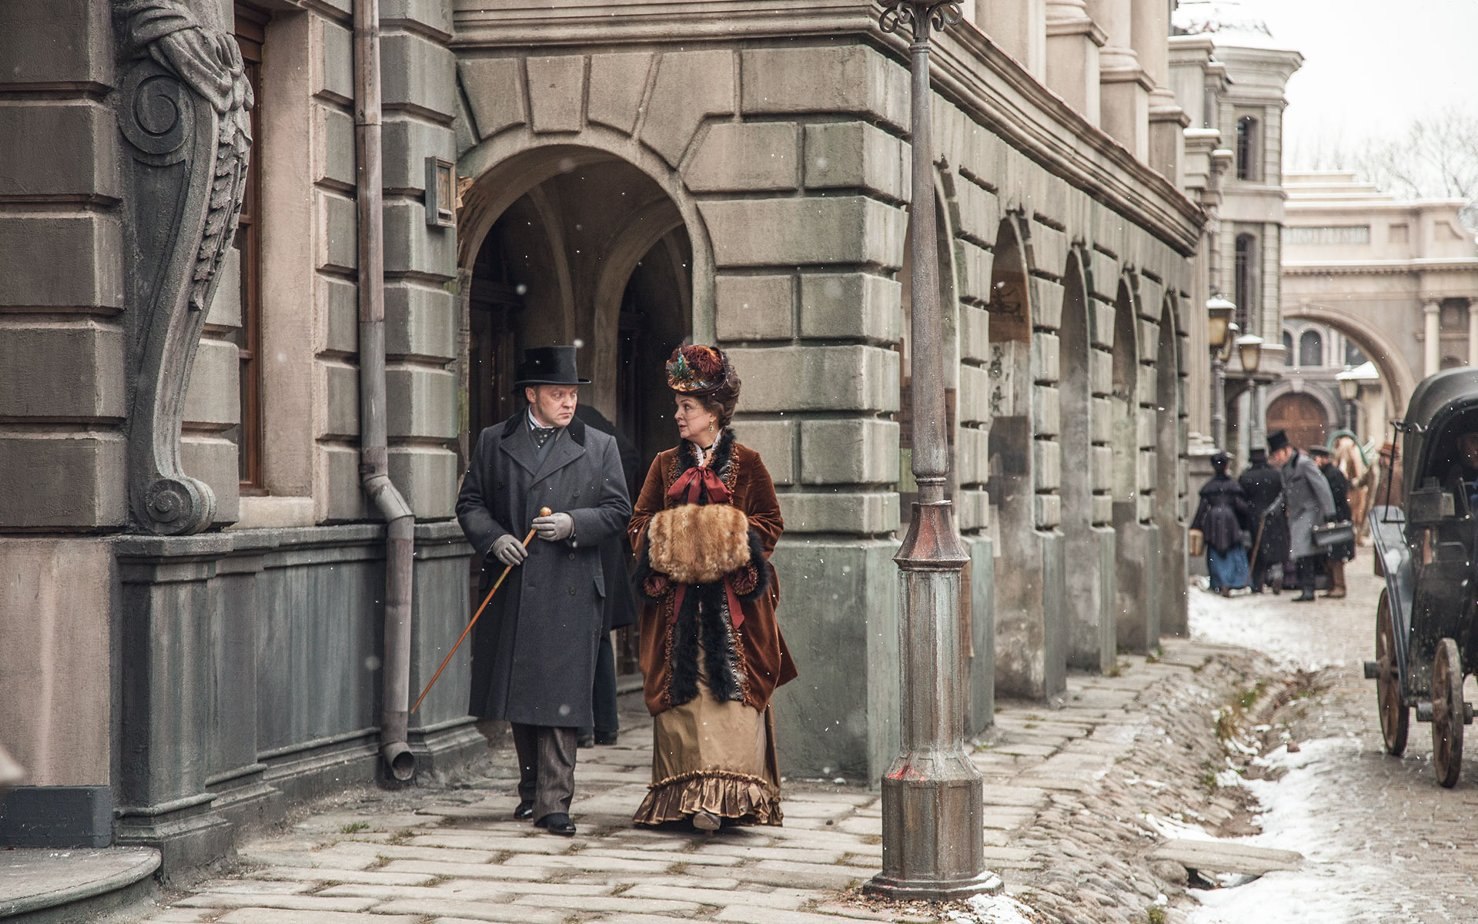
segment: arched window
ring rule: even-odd
[[[1236,121],[1236,179],[1247,181],[1257,181],[1263,179],[1258,154],[1259,138],[1258,121],[1254,116],[1241,116]]]
[[[1368,361],[1368,357],[1363,352],[1352,340],[1345,339],[1345,364],[1352,367],[1361,365]]]
[[[1284,330],[1282,334],[1282,343],[1284,350],[1285,361],[1291,365],[1296,364],[1296,358],[1294,348],[1294,342],[1292,334],[1288,330]]]
[[[1301,335],[1299,342],[1299,355],[1298,366],[1303,367],[1318,367],[1324,364],[1322,335],[1318,331],[1308,330]]]

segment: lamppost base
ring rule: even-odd
[[[965,899],[973,896],[1000,893],[1004,887],[1003,879],[993,872],[987,871],[971,878],[958,880],[898,880],[879,874],[864,884],[862,888],[865,894],[900,901],[951,901]]]

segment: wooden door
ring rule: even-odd
[[[1324,446],[1329,430],[1329,422],[1323,405],[1311,396],[1299,393],[1291,393],[1280,396],[1269,405],[1267,413],[1267,431],[1271,433],[1280,429],[1285,431],[1291,444],[1303,451],[1314,446]]]

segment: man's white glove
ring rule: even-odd
[[[519,540],[510,534],[504,534],[495,540],[491,550],[494,557],[500,562],[506,565],[512,566],[521,564],[526,558],[528,554],[527,550]]]
[[[532,521],[532,525],[538,537],[547,541],[560,541],[568,538],[574,533],[574,522],[572,516],[567,513],[560,512],[545,516],[537,517]]]

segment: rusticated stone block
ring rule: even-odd
[[[820,112],[858,114],[870,122],[886,124],[905,131],[908,125],[908,72],[872,48],[859,45],[841,45],[825,47],[797,47],[753,49],[742,52],[743,114],[807,113]]]
[[[969,364],[962,364],[959,368],[959,392],[957,416],[961,423],[988,425],[992,417],[990,403],[992,390],[994,385],[986,368]]]
[[[125,382],[123,364],[123,332],[115,326],[88,321],[77,325],[11,326],[0,329],[0,417],[21,418],[122,418],[125,413]],[[59,387],[58,370],[65,370],[66,387]]]
[[[1090,387],[1093,395],[1109,395],[1114,389],[1113,373],[1113,354],[1101,349],[1094,349],[1089,356]]]
[[[117,117],[112,111],[89,101],[65,105],[0,105],[0,165],[0,196],[70,195],[75,196],[120,196],[117,154]]]
[[[1060,391],[1055,386],[1038,384],[1033,386],[1033,427],[1036,434],[1042,436],[1057,436],[1061,434]]]
[[[1034,371],[1034,378],[1038,381],[1058,382],[1061,378],[1059,338],[1054,334],[1038,331],[1032,334],[1030,363]]]
[[[956,262],[955,270],[959,299],[981,305],[989,303],[991,294],[991,280],[994,258],[993,253],[967,241],[956,240],[953,255]]]
[[[692,140],[699,126],[706,118],[733,114],[734,108],[734,76],[731,53],[727,51],[669,52],[662,55],[640,137],[670,164],[676,166]]]
[[[320,437],[335,439],[357,439],[359,432],[359,384],[357,368],[340,363],[320,361],[317,365],[325,407],[324,430]]]
[[[480,58],[460,57],[457,63],[457,72],[466,97],[471,107],[477,138],[486,139],[510,127],[526,123],[524,82],[520,60],[512,58]]]
[[[453,360],[456,356],[457,312],[457,298],[448,290],[405,283],[384,286],[387,355],[397,359],[415,357],[434,360]],[[357,329],[357,311],[351,318]],[[354,292],[350,288],[351,303]]]
[[[1060,284],[1041,278],[1034,278],[1032,282],[1033,304],[1032,303],[1033,322],[1036,326],[1056,330],[1060,328],[1062,323],[1063,289]]]
[[[968,305],[961,305],[959,310],[960,318],[960,339],[959,346],[961,359],[982,362],[989,361],[989,314],[986,310]]]
[[[86,83],[109,84],[115,79],[113,60],[115,43],[110,5],[81,0],[5,0],[0,6],[0,61],[5,62],[2,82],[11,86],[30,83]]]
[[[1138,329],[1139,357],[1142,363],[1153,363],[1157,361],[1159,340],[1159,325],[1154,322],[1145,320],[1141,318],[1137,322]]]
[[[434,32],[448,40],[452,37],[453,28],[451,4],[445,0],[379,0],[381,25],[385,28],[414,26]]]
[[[323,17],[314,17],[311,21],[311,43],[313,47],[311,85],[313,93],[343,103],[353,103],[353,68],[352,35],[350,30]]]
[[[434,156],[451,161],[455,160],[455,139],[452,130],[431,125],[418,120],[392,117],[385,120],[383,127],[383,183],[386,189],[424,191],[426,182],[425,157]]]
[[[201,424],[227,427],[240,421],[239,350],[233,343],[205,337],[199,343],[183,406],[183,420],[188,424]]]
[[[1056,529],[1061,524],[1061,499],[1058,495],[1046,494],[1038,494],[1033,498],[1035,524],[1037,529],[1046,531]]]
[[[800,428],[801,481],[806,484],[895,484],[899,477],[899,425],[893,421],[876,418],[858,418],[854,419],[804,421]]]
[[[4,255],[6,272],[0,273],[0,306],[42,308],[121,307],[123,303],[123,262],[118,258],[123,246],[120,224],[110,216],[89,214],[72,217],[35,216],[12,214],[0,219],[0,254]],[[56,264],[58,254],[66,254],[67,272],[58,274]]]
[[[957,527],[961,532],[975,532],[988,529],[990,525],[990,503],[989,492],[982,490],[961,490],[954,501]]]
[[[810,189],[859,189],[900,201],[909,200],[908,162],[903,153],[903,142],[872,125],[860,122],[807,125],[805,129],[805,186]]]
[[[800,331],[802,337],[821,339],[862,339],[890,344],[898,342],[902,335],[901,286],[896,281],[870,274],[854,273],[850,274],[806,274],[801,277]]]
[[[958,202],[959,226],[956,230],[958,234],[963,234],[979,245],[987,247],[993,246],[998,232],[1001,218],[1000,202],[995,195],[967,178],[962,178],[956,185],[956,197]]]
[[[318,276],[314,281],[315,297],[319,307],[318,316],[321,329],[316,351],[351,353],[358,352],[358,321],[357,288],[354,284],[324,276]],[[387,287],[387,319],[392,292],[399,287]]]
[[[426,222],[423,203],[403,200],[393,200],[386,203],[384,211],[385,239],[384,263],[386,274],[411,273],[426,276],[438,276],[449,281],[456,276],[456,243],[453,229],[429,226]]]
[[[382,64],[382,100],[386,111],[416,110],[434,118],[444,118],[448,123],[454,114],[456,105],[455,74],[455,58],[449,49],[422,36],[410,33],[387,33],[382,36],[381,44]]]
[[[797,161],[798,127],[791,122],[745,123],[721,122],[710,126],[684,173],[685,182],[690,189],[701,192],[749,192],[796,189],[800,180]]]
[[[239,517],[240,472],[237,446],[225,437],[185,433],[181,440],[181,464],[185,473],[204,482],[212,489],[216,503],[213,523],[218,526],[235,522]]]
[[[1090,438],[1093,443],[1106,444],[1112,440],[1112,427],[1111,408],[1109,402],[1106,398],[1093,398],[1090,417]]]
[[[779,495],[787,533],[840,533],[862,535],[882,535],[895,532],[900,521],[897,492],[787,492]]]
[[[420,438],[437,439],[455,439],[458,431],[458,397],[456,376],[448,371],[417,366],[395,366],[388,369],[386,375],[386,421],[390,439]]]
[[[989,480],[989,430],[976,426],[961,426],[956,433],[956,453],[955,464],[959,482],[966,485],[973,484],[986,484]]]
[[[830,197],[701,202],[699,207],[712,232],[718,267],[848,263],[872,263],[896,268],[901,262],[905,220],[902,211],[877,201],[860,197]]]
[[[629,134],[634,131],[649,73],[655,56],[645,52],[596,55],[591,57],[589,97],[587,103],[587,117],[592,122],[606,125]]]
[[[240,277],[240,252],[233,247],[224,254],[218,273],[218,283],[207,313],[207,325],[216,327],[239,328],[241,324]]]
[[[749,420],[740,416],[734,425],[738,441],[757,451],[761,456],[773,482],[777,485],[789,485],[796,482],[795,457],[796,432],[799,422],[794,420]]]
[[[1061,444],[1053,440],[1037,439],[1032,443],[1035,489],[1039,492],[1058,491],[1062,485],[1061,457],[1062,449]],[[1058,521],[1054,519],[1053,526]]]
[[[0,435],[0,471],[6,472],[5,487],[0,490],[0,527],[39,529],[90,529],[123,526],[127,507],[123,474],[126,470],[126,447],[121,433],[91,431],[83,433],[57,432],[29,432]]]
[[[357,222],[356,205],[352,200],[320,190],[315,190],[314,195],[317,201],[318,219],[317,267],[321,269],[354,270],[357,265]]]
[[[424,519],[442,519],[454,515],[454,502],[460,478],[456,456],[453,452],[429,447],[400,447],[392,446],[389,451],[388,469],[392,480],[403,494],[417,517]]]
[[[315,500],[319,502],[319,520],[328,523],[369,519],[373,515],[362,490],[358,475],[359,455],[357,449],[348,446],[319,444],[316,448],[315,461],[317,476],[314,483],[323,489],[315,492]]]
[[[328,183],[351,187],[356,183],[354,126],[351,114],[333,106],[315,105],[313,109],[313,117],[316,123],[314,138],[316,146],[313,159],[313,175],[315,183]]]
[[[822,410],[835,411],[870,411],[887,412],[897,410],[899,393],[898,355],[893,351],[870,346],[846,345],[817,347],[736,348],[728,351],[745,383],[744,407],[749,412]]]
[[[1069,242],[1065,233],[1047,225],[1034,221],[1030,228],[1034,268],[1050,275],[1060,277],[1066,267]],[[1052,188],[1057,183],[1050,183],[1047,188]]]
[[[792,338],[794,326],[794,281],[792,276],[720,276],[715,279],[716,302],[716,331],[720,341],[788,340]]]
[[[1122,274],[1117,259],[1095,249],[1090,251],[1092,294],[1105,301],[1112,302],[1116,299]]]
[[[580,55],[563,55],[551,57],[529,57],[526,62],[528,83],[531,105],[531,125],[535,133],[572,133],[581,130],[585,79],[585,57]]]

